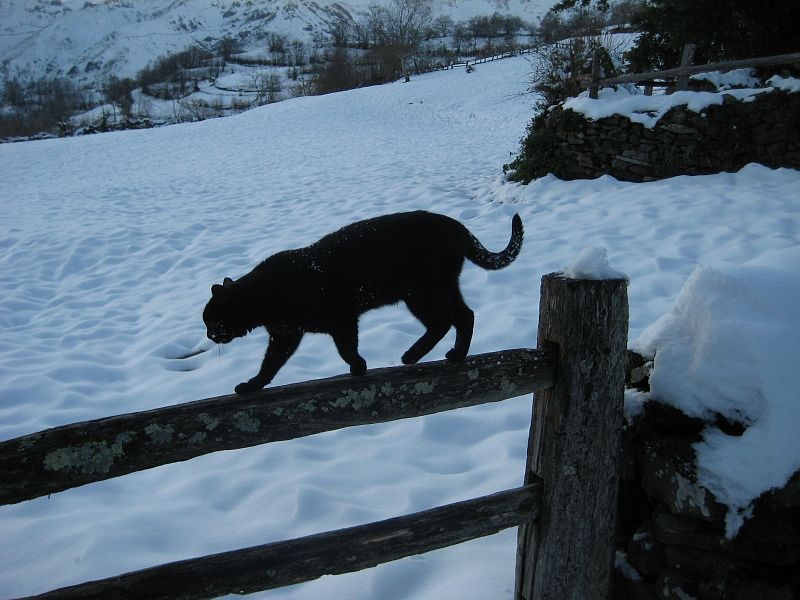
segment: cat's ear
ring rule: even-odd
[[[211,292],[212,290],[212,296],[216,298],[226,298],[230,297],[232,291],[229,286],[233,285],[233,281],[230,277],[225,277],[222,285],[216,284],[212,285]]]
[[[220,299],[227,296],[227,290],[222,286],[224,285],[215,284],[211,286],[212,297]]]

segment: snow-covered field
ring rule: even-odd
[[[775,431],[779,441],[761,440],[772,454],[800,455],[780,416],[795,397],[794,370],[777,367],[796,356],[800,336],[796,297],[800,270],[800,172],[750,165],[738,173],[631,184],[608,178],[566,183],[550,177],[522,186],[505,182],[501,174],[530,118],[534,98],[523,96],[530,64],[520,57],[480,66],[473,74],[447,70],[397,84],[282,102],[229,118],[170,127],[0,146],[0,440],[62,424],[224,394],[257,371],[266,340],[261,332],[217,349],[206,339],[201,314],[212,283],[242,275],[270,253],[306,244],[342,225],[378,214],[422,208],[459,218],[492,250],[506,245],[513,213],[522,215],[527,235],[518,261],[493,274],[468,264],[461,278],[465,297],[477,314],[472,353],[535,345],[540,276],[570,264],[585,246],[605,247],[612,267],[630,276],[631,341],[674,306],[669,318],[642,338],[689,363],[697,388],[711,377],[725,382],[751,375],[748,387],[723,386],[733,397],[720,407],[753,405],[745,414],[753,432]],[[0,509],[0,598],[15,597],[171,561],[373,521],[518,486],[522,478],[532,399],[526,398],[395,423],[346,430],[234,452],[223,452]],[[516,532],[512,531],[350,575],[331,577],[261,595],[272,598],[461,600],[512,598]],[[402,307],[371,312],[362,320],[360,348],[370,367],[394,365],[422,328]],[[309,335],[273,384],[313,379],[347,371],[329,337]],[[772,340],[789,355],[782,358],[756,344],[754,363],[771,369],[763,375],[731,348],[748,350],[754,340]],[[683,374],[666,363],[655,381],[665,389]],[[708,476],[730,484],[729,461]],[[427,358],[440,359],[452,343],[452,332]],[[761,468],[760,459],[748,459],[742,481]],[[705,353],[714,344],[727,350],[719,362]],[[747,494],[727,497],[737,509]]]

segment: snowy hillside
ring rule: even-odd
[[[476,314],[472,353],[535,345],[540,276],[568,266],[586,245],[607,248],[610,265],[630,276],[631,341],[676,305],[669,323],[643,339],[649,345],[668,344],[678,366],[694,351],[701,365],[683,385],[735,382],[750,374],[748,388],[724,387],[739,407],[758,396],[747,415],[755,433],[776,432],[779,448],[763,438],[736,438],[768,452],[736,463],[735,475],[747,481],[775,454],[800,456],[791,439],[794,412],[781,412],[781,403],[792,400],[793,371],[766,351],[800,345],[796,303],[777,301],[797,293],[800,268],[800,172],[750,165],[738,173],[631,184],[610,179],[564,182],[547,177],[525,186],[507,183],[501,174],[530,120],[534,98],[523,94],[531,64],[519,56],[465,70],[440,71],[393,84],[273,104],[228,118],[156,129],[0,145],[0,439],[5,440],[52,426],[229,393],[257,370],[266,342],[262,331],[219,348],[207,341],[201,315],[213,283],[244,274],[269,254],[307,244],[344,224],[380,214],[424,208],[460,219],[489,249],[498,250],[508,241],[512,214],[520,213],[527,233],[519,259],[506,269],[490,273],[468,264],[462,276],[463,295]],[[522,479],[531,413],[530,396],[501,403],[377,426],[355,428],[240,451],[224,452],[0,508],[0,598],[17,597],[167,562],[374,521],[518,486]],[[350,575],[328,578],[255,597],[340,600],[493,600],[513,597],[516,532],[512,531]],[[368,313],[361,322],[360,348],[370,367],[394,366],[422,328],[402,306]],[[328,336],[309,336],[275,380],[275,385],[339,374],[347,370]],[[755,350],[757,359],[709,363],[708,347]],[[727,486],[724,456],[706,463],[708,480]],[[657,383],[663,388],[682,374],[664,363]],[[452,331],[426,359],[441,359],[452,343]],[[756,376],[751,365],[773,365],[768,382]],[[741,510],[747,496],[732,491],[731,505]],[[773,274],[769,286],[760,285],[761,268]],[[694,340],[692,322],[704,333]]]
[[[133,76],[157,57],[184,49],[194,43],[215,41],[227,37],[241,38],[250,49],[264,48],[269,33],[275,33],[308,43],[317,35],[326,35],[336,18],[352,18],[372,4],[379,3],[374,0],[251,0],[243,1],[197,0],[0,0],[0,76],[31,78],[69,75],[80,81],[99,81],[113,74],[119,77]],[[530,22],[535,22],[554,4],[554,0],[434,0],[434,14],[451,16],[456,21],[499,11],[516,15]]]

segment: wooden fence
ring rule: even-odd
[[[681,65],[676,68],[655,72],[623,75],[611,78],[597,79],[597,69],[593,66],[593,75],[586,77],[582,80],[582,87],[589,89],[591,98],[597,98],[599,89],[603,87],[627,83],[641,84],[645,85],[645,94],[651,94],[654,84],[680,91],[688,89],[689,77],[694,74],[709,72],[726,72],[734,69],[791,64],[800,64],[800,53],[796,53],[731,61],[720,62],[697,65],[692,64],[695,48],[695,44],[685,44],[683,51]],[[593,60],[595,66],[599,61]]]
[[[516,49],[477,59],[470,60],[466,60],[462,62],[456,62],[433,69],[433,71],[450,70],[460,68],[464,68],[469,71],[477,65],[515,57],[534,52],[535,47],[528,46],[524,46]]]
[[[323,575],[349,572],[463,542],[519,525],[515,600],[550,598],[597,600],[608,598],[614,555],[613,547],[628,315],[626,280],[576,281],[555,273],[542,278],[538,350],[519,349],[472,356],[459,366],[441,362],[372,370],[360,378],[343,376],[271,388],[247,396],[227,396],[63,426],[0,443],[0,504],[10,504],[220,450],[240,448],[352,426],[390,421],[491,402],[536,392],[523,487],[398,518],[302,538],[181,561],[48,592],[34,598],[129,599],[202,599],[267,590],[314,579]]]

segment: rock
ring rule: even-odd
[[[800,507],[800,471],[794,472],[794,474],[783,488],[770,490],[759,499],[759,503],[763,503],[766,509],[772,512],[778,511],[784,509],[788,509]]]
[[[772,490],[760,497],[734,539],[726,539],[725,520],[727,509],[706,489],[697,483],[694,446],[707,428],[717,427],[730,435],[742,435],[747,426],[716,415],[709,421],[689,417],[674,407],[649,399],[640,413],[628,426],[623,435],[620,468],[621,475],[616,536],[617,549],[625,552],[625,564],[615,574],[614,600],[692,599],[703,600],[787,600],[800,598],[800,470],[779,490]],[[638,370],[645,370],[651,359],[629,351],[626,369],[626,385],[630,386]]]
[[[694,417],[690,417],[677,408],[654,400],[650,400],[645,403],[643,412],[644,426],[649,429],[671,436],[687,438],[695,442],[702,440],[701,434],[707,423],[701,419]]]
[[[722,105],[710,105],[699,114],[688,110],[686,105],[674,108],[661,118],[654,128],[647,128],[617,114],[591,122],[570,110],[553,109],[546,120],[546,127],[553,136],[554,154],[564,153],[564,159],[551,169],[555,175],[566,179],[593,178],[605,173],[626,181],[647,181],[684,174],[705,174],[736,171],[752,161],[774,168],[781,167],[800,168],[800,94],[781,91],[773,90],[759,94],[750,101],[743,103],[730,94],[722,95]]]
[[[800,587],[789,582],[778,583],[762,579],[742,573],[734,573],[724,579],[715,579],[700,583],[699,588],[700,597],[704,600],[796,600],[800,595]]]
[[[800,563],[800,517],[797,506],[790,510],[783,510],[770,514],[756,510],[753,517],[747,519],[731,545],[731,550],[735,555],[743,557],[757,563],[782,567]]]
[[[630,539],[640,533],[642,525],[653,513],[654,508],[647,495],[639,484],[633,480],[626,480],[624,472],[620,481],[618,496],[619,509],[618,514],[616,536],[618,547],[625,547]]]
[[[714,426],[727,435],[732,436],[741,436],[747,428],[747,425],[741,422],[731,420],[721,414],[716,414],[714,417]]]
[[[727,511],[726,507],[718,502],[712,493],[696,481],[694,461],[695,455],[692,438],[682,438],[663,435],[651,431],[648,436],[641,434],[636,441],[636,468],[642,487],[650,497],[659,501],[667,507],[672,513],[707,521],[717,521],[723,518]]]
[[[699,600],[697,593],[699,588],[697,581],[685,577],[678,573],[662,572],[658,577],[655,585],[656,597],[665,600]]]
[[[641,580],[632,580],[626,577],[618,571],[614,572],[613,591],[610,597],[616,600],[658,600],[652,582]]]
[[[769,515],[747,520],[737,536],[732,540],[726,539],[723,521],[713,522],[662,512],[654,517],[654,530],[656,538],[665,545],[686,546],[744,559],[757,564],[784,567],[800,562],[800,537],[797,530],[792,527],[791,520],[779,515]]]
[[[697,129],[680,124],[676,123],[670,123],[662,126],[664,129],[672,133],[683,135],[696,135],[699,133]]]
[[[704,421],[689,417],[676,408],[652,400],[645,403],[643,411],[626,430],[623,436],[621,459],[622,479],[635,480],[650,499],[667,507],[675,514],[711,521],[722,519],[728,509],[719,503],[710,491],[697,483],[694,464],[696,455],[692,444],[702,439],[702,431],[707,425]],[[630,373],[634,373],[638,367],[634,367],[641,359],[629,358]],[[626,505],[624,510],[629,511],[633,507]]]
[[[662,545],[662,559],[666,569],[670,571],[677,572],[700,581],[722,580],[724,581],[744,567],[744,562],[728,555],[686,546]]]
[[[722,552],[725,545],[724,524],[721,520],[714,522],[677,515],[662,511],[653,516],[655,537],[662,543],[666,545],[688,545],[709,550]]]
[[[654,524],[650,519],[643,523],[632,537],[627,550],[627,560],[640,574],[652,576],[656,576],[665,569],[667,565],[664,545],[656,537],[654,530]]]

